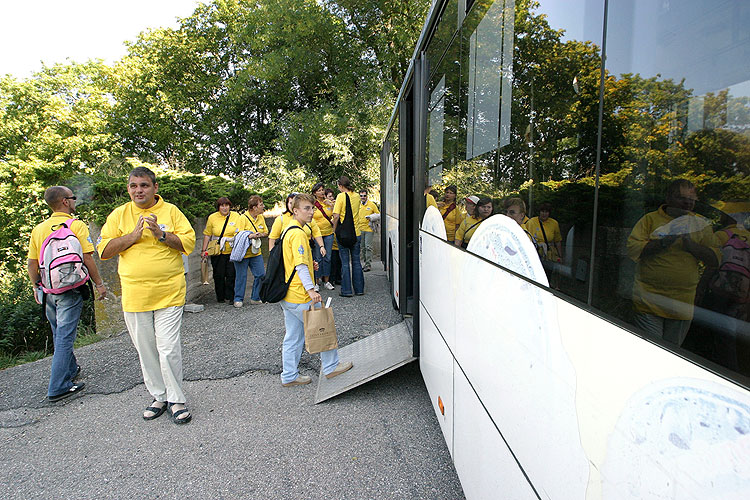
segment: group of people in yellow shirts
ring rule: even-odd
[[[464,209],[457,201],[457,189],[455,185],[450,185],[445,188],[443,197],[441,201],[436,201],[435,195],[430,192],[429,188],[425,191],[426,205],[433,206],[439,210],[445,225],[447,240],[453,243],[456,247],[466,248],[469,242],[481,223],[492,215],[494,211],[492,198],[472,195],[464,198]],[[520,198],[515,197],[506,199],[503,204],[505,215],[513,219],[521,226],[537,249],[541,259],[560,262],[562,257],[562,236],[558,222],[550,216],[553,207],[548,203],[541,204],[538,217],[529,218],[526,214],[526,203]]]
[[[321,287],[334,291],[336,283],[341,285],[341,295],[347,297],[364,294],[364,272],[371,271],[373,233],[378,224],[380,215],[378,206],[368,198],[367,190],[353,191],[349,179],[344,176],[338,181],[343,181],[346,185],[339,184],[340,194],[336,197],[333,190],[320,183],[316,184],[311,191],[314,201],[313,219],[302,227],[313,243],[313,257],[320,267],[315,274],[314,288],[317,293]],[[215,290],[217,301],[230,303],[239,308],[244,305],[248,268],[254,277],[250,300],[250,304],[260,304],[260,285],[265,274],[264,262],[261,253],[261,239],[268,236],[269,251],[275,246],[282,233],[293,221],[292,205],[298,193],[292,193],[285,199],[285,210],[268,229],[263,214],[265,207],[260,196],[252,196],[244,213],[234,212],[232,202],[226,197],[219,198],[215,204],[217,210],[208,217],[204,231],[202,254],[204,258],[211,260]],[[354,247],[341,249],[336,242],[334,227],[346,218],[346,200],[348,196],[356,231],[357,241]],[[208,252],[211,245],[218,247],[218,254],[209,256]]]

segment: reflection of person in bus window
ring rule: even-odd
[[[477,202],[479,201],[479,197],[474,195],[470,195],[472,196],[467,196],[464,200],[466,214],[470,216],[475,216],[474,210]]]
[[[684,341],[693,318],[693,306],[700,275],[699,266],[701,262],[710,268],[716,267],[717,259],[712,247],[717,247],[710,223],[692,212],[697,200],[696,189],[692,183],[681,178],[672,182],[667,189],[665,204],[661,205],[658,210],[645,215],[637,222],[627,240],[627,251],[631,259],[636,262],[636,272],[633,290],[634,321],[637,326],[649,333],[679,345]]]
[[[479,198],[474,209],[474,215],[470,215],[463,219],[456,231],[454,243],[457,247],[466,248],[471,238],[481,223],[493,214],[493,207],[492,200],[488,197]]]
[[[432,187],[429,183],[425,188],[424,192],[426,204],[426,208],[430,206],[435,206],[433,207],[438,208],[438,205],[436,201],[435,197],[432,193]]]
[[[447,241],[454,241],[457,227],[458,227],[463,219],[463,216],[456,202],[457,194],[457,190],[456,186],[452,185],[445,188],[443,201],[438,206],[444,222],[446,231]]]
[[[559,225],[557,221],[550,217],[552,209],[552,205],[548,203],[541,203],[539,211],[539,216],[529,219],[526,223],[526,229],[544,249],[543,257],[547,260],[560,263],[563,255],[562,250],[562,237]]]
[[[541,248],[535,239],[526,228],[525,223],[529,220],[526,214],[526,206],[524,201],[520,198],[514,197],[505,200],[504,205],[505,211],[505,215],[509,217],[518,223],[524,231],[536,249],[537,253],[541,253]]]

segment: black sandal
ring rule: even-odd
[[[180,403],[168,403],[167,408],[169,409],[169,413],[172,420],[175,424],[185,424],[189,422],[193,418],[189,411],[185,408],[178,410],[174,412],[172,410],[172,406],[176,404],[182,404]],[[177,418],[181,415],[187,413],[187,416],[182,418]]]
[[[151,416],[147,416],[143,415],[143,419],[147,421],[155,419],[162,415],[166,411],[167,407],[166,402],[162,402],[154,400],[149,407],[148,407],[143,411],[149,411],[155,414]],[[154,406],[154,403],[164,403],[164,405],[160,407]]]

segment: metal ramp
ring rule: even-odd
[[[336,396],[396,369],[416,359],[413,354],[412,338],[406,321],[400,323],[339,349],[339,358],[343,361],[352,361],[354,366],[351,370],[329,380],[320,372],[315,400],[316,404]]]

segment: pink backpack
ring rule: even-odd
[[[44,241],[40,249],[39,267],[42,283],[42,288],[45,293],[60,294],[85,284],[89,278],[89,272],[83,261],[83,255],[81,243],[70,228],[75,219],[71,218],[65,222],[53,227],[57,227]]]
[[[727,229],[725,231],[730,237],[722,249],[722,258],[718,270],[711,284],[712,291],[730,301],[737,303],[744,303],[750,301],[750,246],[744,238]]]

